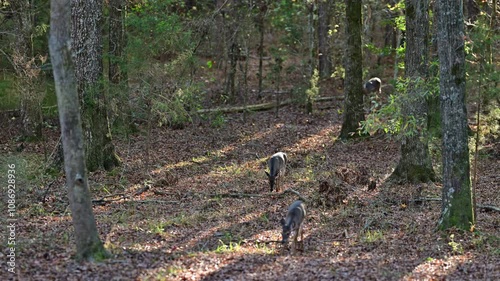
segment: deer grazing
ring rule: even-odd
[[[289,238],[292,232],[294,232],[294,235],[292,245],[292,253],[296,251],[298,235],[300,234],[301,238],[301,244],[303,241],[303,235],[302,226],[304,219],[306,215],[305,205],[302,201],[298,200],[290,204],[286,218],[281,220],[282,230],[282,244],[288,243]]]
[[[381,79],[377,77],[374,77],[370,79],[364,84],[364,87],[363,87],[366,94],[368,94],[374,92],[381,93],[381,88],[382,84]]]
[[[268,160],[269,174],[266,170],[265,172],[268,177],[270,186],[271,193],[275,188],[276,185],[276,191],[280,193],[283,177],[286,170],[287,159],[287,155],[282,152],[278,152],[271,156],[272,157]]]

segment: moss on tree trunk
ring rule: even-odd
[[[346,1],[346,16],[347,20],[346,29],[347,42],[346,46],[344,62],[345,68],[345,75],[344,90],[345,94],[344,113],[344,118],[341,130],[340,137],[344,139],[360,136],[359,132],[360,122],[365,120],[363,105],[362,72],[361,28],[361,1]]]
[[[438,51],[440,63],[440,94],[443,135],[443,176],[442,209],[441,217],[439,221],[439,228],[444,229],[451,227],[456,227],[469,230],[475,223],[472,188],[471,189],[467,123],[467,111],[465,101],[465,51],[463,14],[461,2],[450,0],[441,0],[437,2],[438,14]]]

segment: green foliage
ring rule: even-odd
[[[312,105],[314,100],[318,95],[319,97],[319,88],[318,84],[319,78],[319,73],[318,69],[314,69],[313,75],[311,76],[310,81],[310,88],[305,91],[307,103],[307,112],[311,113],[312,111]]]
[[[454,234],[451,234],[449,237],[450,242],[449,240],[448,244],[451,248],[453,253],[456,254],[463,254],[464,250],[462,245],[454,240]]]
[[[15,91],[14,90],[14,76],[8,75],[2,75],[2,77],[0,80],[0,98],[2,101],[0,104],[0,110],[10,110],[18,108],[20,103],[20,98],[19,94]]]
[[[220,128],[224,126],[227,121],[226,120],[223,113],[221,112],[216,112],[213,115],[212,119],[211,117],[211,127],[216,128]]]
[[[285,33],[280,38],[280,43],[288,49],[297,49],[295,48],[302,45],[304,33],[306,14],[306,6],[303,2],[297,1],[290,1],[282,0],[271,3],[270,12],[269,16],[271,20],[271,26],[277,30],[283,30]],[[299,19],[303,19],[305,21],[300,21]]]
[[[190,113],[193,110],[199,109],[199,104],[198,88],[194,85],[183,89],[179,88],[171,95],[165,94],[161,94],[159,99],[153,99],[153,105],[152,110],[158,118],[158,123],[161,127],[164,123],[173,128],[182,128],[188,123],[192,121]]]
[[[498,108],[500,101],[500,92],[497,87],[500,82],[500,72],[493,58],[498,56],[498,51],[494,47],[496,42],[500,41],[500,35],[491,28],[489,15],[481,12],[474,24],[469,26],[468,35],[471,40],[466,40],[466,57],[467,67],[466,71],[467,79],[467,91],[468,99],[475,102],[481,106],[480,113],[480,132],[479,147],[490,141],[494,142],[500,138],[500,111]]]
[[[181,14],[171,12],[184,6],[184,1],[174,0],[166,1],[144,1],[133,6],[126,18],[127,32],[127,72],[133,81],[138,78],[140,92],[144,94],[134,104],[138,107],[132,110],[138,118],[146,118],[150,109],[159,126],[165,125],[175,128],[181,128],[192,121],[192,114],[201,107],[201,97],[200,84],[193,82],[191,74],[197,66],[193,52],[197,38],[190,27],[188,19],[183,18]],[[206,66],[211,67],[210,62]]]
[[[219,240],[219,245],[215,250],[214,252],[220,254],[235,252],[237,252],[240,248],[240,243],[232,242],[231,241],[227,244],[225,243],[221,240]]]
[[[427,99],[432,98],[436,91],[437,83],[437,79],[421,80],[421,79],[412,81],[413,87],[420,90],[409,96],[408,89],[410,82],[408,78],[399,78],[395,85],[395,93],[390,95],[386,102],[381,102],[378,96],[374,95],[370,96],[370,112],[365,121],[361,121],[363,133],[372,133],[380,130],[388,134],[399,136],[405,136],[412,137],[419,131],[426,129],[427,125],[427,120],[417,120],[414,116],[405,114],[402,109],[405,103],[409,103],[418,98],[423,98]]]
[[[385,241],[385,238],[383,232],[379,230],[369,230],[365,232],[361,239],[362,239],[363,242],[371,244],[372,243],[374,243],[378,241]]]

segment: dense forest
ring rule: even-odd
[[[365,1],[291,0],[0,0],[0,166],[2,226],[0,280],[500,280],[500,25],[498,1],[408,0]]]

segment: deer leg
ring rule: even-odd
[[[297,247],[297,240],[300,229],[299,230],[298,229],[294,235],[293,241],[292,244],[292,254],[294,254]]]

